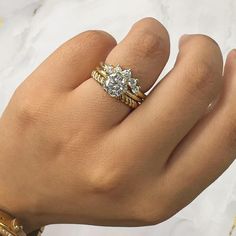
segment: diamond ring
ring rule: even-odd
[[[126,69],[122,70],[122,69],[119,65],[115,66],[115,67],[109,64],[101,64],[101,67],[97,67],[97,69],[92,72],[92,76],[99,84],[103,86],[104,90],[111,96],[114,97],[123,102],[127,105],[134,109],[135,108],[143,102],[146,96],[140,89],[140,86],[138,82],[138,79],[134,78],[132,78],[132,74],[130,69]]]

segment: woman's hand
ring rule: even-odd
[[[224,77],[222,80],[222,57],[220,49],[212,39],[202,35],[185,36],[181,39],[180,50],[175,66],[152,91],[142,105],[132,112],[127,106],[108,95],[97,82],[90,78],[91,71],[102,61],[115,65],[119,64],[125,68],[131,68],[135,77],[139,78],[142,90],[146,91],[151,88],[162,71],[169,57],[169,38],[166,29],[157,21],[151,18],[146,18],[136,23],[123,41],[117,45],[114,39],[106,33],[99,31],[87,31],[65,43],[19,86],[11,100],[0,121],[0,166],[1,174],[0,209],[4,209],[22,220],[28,232],[43,225],[54,223],[78,223],[85,224],[135,226],[159,223],[170,217],[189,203],[224,171],[234,161],[236,149],[236,52],[232,51],[227,60]],[[218,98],[210,112],[207,106]]]

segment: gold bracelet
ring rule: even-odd
[[[1,210],[0,211],[0,235],[3,236],[28,236],[24,231],[23,227],[16,218],[13,217],[7,213]],[[28,235],[29,236],[39,236],[42,234],[43,230],[43,228],[40,229],[35,231],[29,234]]]

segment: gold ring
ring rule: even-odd
[[[99,67],[97,67],[97,71],[104,77],[107,79],[109,75],[114,74],[119,74],[119,73],[124,77],[126,77],[128,84],[133,94],[141,98],[141,99],[145,99],[146,97],[146,95],[140,90],[140,86],[138,84],[138,79],[134,78],[132,78],[131,70],[129,69],[122,70],[122,68],[118,65],[115,67],[109,64],[101,63],[101,68]]]
[[[133,109],[137,108],[139,104],[138,103],[138,102],[133,99],[125,94],[121,94],[121,96],[117,97],[117,99],[129,106],[129,107]],[[94,70],[91,74],[92,78],[96,80],[99,84],[103,86],[103,84],[105,81],[105,79],[98,71]]]
[[[130,69],[126,69],[122,70],[122,69],[118,64],[117,66],[113,66],[109,64],[105,64],[101,63],[101,67],[97,67],[92,73],[92,78],[94,78],[99,84],[103,86],[104,90],[111,96],[116,98],[120,100],[127,105],[128,105],[133,108],[135,108],[143,102],[146,97],[146,95],[142,92],[137,78],[132,78],[131,70]]]

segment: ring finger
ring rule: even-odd
[[[114,65],[118,64],[123,68],[131,68],[133,77],[138,78],[143,92],[145,92],[152,87],[160,73],[161,73],[169,57],[169,37],[165,28],[156,20],[152,18],[146,18],[135,23],[126,37],[111,51],[106,60],[106,63]],[[96,126],[108,128],[117,124],[127,116],[131,109],[126,105],[108,95],[95,80],[91,78],[79,86],[74,93],[77,98],[76,101],[78,101],[77,106],[83,107],[83,103],[86,101],[86,110],[85,114],[95,114],[91,118],[91,124],[94,123],[94,116],[96,116]],[[90,122],[90,118],[86,117],[86,122]],[[85,112],[81,112],[82,115]]]

